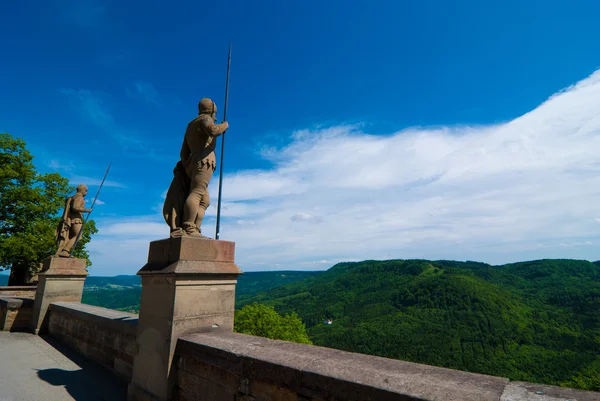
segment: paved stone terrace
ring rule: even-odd
[[[110,372],[88,360],[50,338],[41,337],[26,333],[20,333],[0,332],[0,401],[85,401],[126,401],[127,383],[118,379]]]

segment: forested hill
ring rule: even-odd
[[[563,385],[600,391],[600,262],[568,260],[543,260],[495,266],[473,262],[409,260],[390,260],[338,264],[322,274],[238,300],[238,307],[255,301],[275,306],[280,313],[296,311],[307,325],[310,338],[315,344],[351,351],[507,377],[512,379]],[[323,324],[327,318],[333,319],[333,324]]]
[[[141,276],[127,276],[103,277],[87,276],[85,284],[82,303],[134,312],[139,312],[139,302],[141,294]],[[239,276],[236,288],[236,298],[238,299],[280,286],[320,274],[322,272],[288,271],[271,271],[267,272],[247,272]]]

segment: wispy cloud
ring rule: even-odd
[[[160,106],[159,97],[159,93],[150,82],[137,81],[133,83],[133,89],[126,88],[126,93],[129,97],[136,98],[140,98],[147,103],[151,105]]]
[[[291,216],[290,218],[292,221],[301,222],[319,223],[323,222],[323,217],[321,216],[315,216],[309,213],[301,212],[302,213],[297,213]]]
[[[600,260],[598,223],[600,214],[600,165],[596,152],[600,147],[600,76],[599,72],[553,96],[534,110],[507,123],[481,127],[437,127],[433,129],[408,129],[389,135],[371,135],[357,125],[296,132],[289,145],[270,149],[262,155],[274,164],[273,169],[241,171],[224,177],[224,203],[221,237],[236,242],[236,257],[242,269],[273,268],[321,269],[327,267],[326,261],[399,258],[466,259],[497,263],[548,257],[565,257]],[[146,258],[148,241],[168,236],[168,229],[158,214],[126,227],[107,223],[97,246],[98,266],[108,266],[104,258],[133,250],[129,238],[138,245],[135,266],[140,267]],[[214,177],[210,187],[213,195],[203,232],[208,235],[213,233],[218,177]]]
[[[59,92],[69,97],[71,107],[75,109],[83,117],[100,128],[110,129],[115,128],[115,122],[105,102],[100,96],[84,89],[80,89],[60,88]]]
[[[84,120],[95,126],[115,141],[125,150],[131,149],[144,151],[144,157],[154,157],[155,153],[148,142],[131,130],[116,122],[110,110],[109,104],[100,94],[84,89],[75,89],[63,88],[58,91],[67,96],[71,107]],[[137,155],[134,151],[130,156]]]
[[[102,180],[98,178],[88,177],[86,176],[74,175],[69,177],[70,182],[75,185],[84,184],[88,186],[88,187],[93,186],[99,186],[102,182]],[[103,186],[109,187],[122,188],[127,188],[127,186],[117,181],[105,180]]]
[[[73,162],[69,162],[65,163],[61,161],[54,159],[50,160],[47,164],[49,168],[56,170],[71,171],[75,169],[75,165]]]

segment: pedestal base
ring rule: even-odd
[[[234,263],[234,242],[182,237],[151,242],[148,262],[138,273],[142,278],[142,290],[137,337],[138,353],[134,360],[133,373],[128,395],[129,401],[154,400],[164,401],[170,399],[175,385],[172,361],[178,337],[209,327],[219,327],[226,330],[233,330],[235,299],[235,289],[237,278],[242,272]]]
[[[45,260],[43,264],[42,269],[38,274],[39,281],[37,287],[30,327],[31,331],[35,334],[44,333],[47,329],[47,321],[46,317],[48,308],[50,303],[59,301],[74,302],[81,302],[85,278],[88,274],[86,268],[86,260],[77,258],[68,258],[50,257]]]

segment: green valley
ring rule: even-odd
[[[569,386],[600,391],[600,263],[571,260],[544,260],[496,266],[473,262],[410,260],[391,260],[341,263],[321,274],[240,300],[238,307],[255,302],[271,305],[280,313],[296,312],[307,325],[310,340],[316,345],[463,370],[507,377],[511,379]],[[333,324],[325,324],[325,319],[331,319]]]

